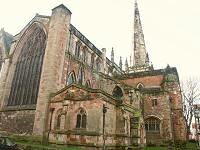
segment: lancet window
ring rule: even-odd
[[[86,128],[86,124],[87,118],[85,110],[82,108],[80,108],[78,113],[77,116],[76,128]]]

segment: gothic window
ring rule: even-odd
[[[21,47],[20,54],[17,61],[11,88],[10,94],[8,100],[8,106],[29,105],[31,105],[36,104],[40,80],[41,73],[42,69],[43,59],[45,53],[46,43],[46,35],[43,29],[37,25],[35,24],[34,24],[31,29],[24,38],[25,40],[21,40],[23,41],[19,44],[23,45],[19,47]]]
[[[99,72],[101,69],[101,67],[100,64],[101,66],[100,61],[99,57],[96,61],[96,70]]]
[[[81,67],[79,68],[78,77],[78,83],[81,84],[83,83],[84,79],[84,72],[83,67]]]
[[[76,42],[75,55],[78,59],[80,56],[80,54],[81,44],[79,40],[78,42]]]
[[[83,62],[86,62],[86,47],[84,47],[82,53],[82,58]]]
[[[145,121],[145,128],[147,132],[160,132],[160,120],[159,119],[154,117],[149,117],[151,118],[147,118]]]
[[[91,56],[91,68],[94,69],[94,61],[95,55],[93,53]]]
[[[153,107],[157,106],[158,102],[157,104],[157,100],[158,99],[154,98],[152,100],[152,107]]]
[[[60,129],[61,127],[61,114],[59,114],[57,118],[56,129]]]
[[[91,87],[90,82],[88,79],[85,84],[85,86],[90,88]]]
[[[74,71],[70,72],[72,73],[69,73],[67,81],[67,85],[69,85],[75,82],[76,80]]]
[[[120,87],[118,86],[116,86],[113,91],[113,96],[117,99],[121,99],[123,97],[123,93]]]
[[[82,108],[80,108],[78,113],[77,116],[76,128],[84,128],[85,130],[86,126],[87,118],[86,117],[86,113],[84,109]]]
[[[141,90],[145,87],[144,86],[142,83],[138,83],[137,86],[138,89]]]

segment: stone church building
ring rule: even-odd
[[[186,141],[186,128],[182,110],[182,101],[178,73],[176,68],[168,66],[164,69],[155,70],[149,60],[148,54],[146,50],[143,32],[137,3],[135,3],[134,32],[134,63],[125,62],[125,67],[123,67],[121,58],[118,66],[114,61],[114,51],[112,51],[110,59],[106,57],[106,48],[100,50],[75,27],[71,23],[72,12],[62,4],[52,9],[52,16],[37,15],[23,28],[19,34],[12,36],[2,29],[0,33],[0,133],[9,133],[17,135],[35,136],[50,142],[85,147],[88,149],[102,149],[103,145],[110,149],[121,149],[126,148],[132,145],[159,144],[166,143],[170,141]]]

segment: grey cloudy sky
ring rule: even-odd
[[[44,15],[51,15],[51,9],[62,3],[68,7],[72,12],[72,24],[76,27],[94,44],[100,49],[104,47],[107,48],[107,56],[110,56],[111,47],[114,47],[115,51],[115,59],[118,64],[119,56],[122,56],[124,61],[126,57],[129,57],[132,51],[133,22],[134,12],[134,0],[28,0],[19,0],[15,1],[11,0],[0,0],[0,28],[4,27],[6,31],[14,35],[18,33],[35,15],[37,13]],[[200,61],[199,63],[200,51],[200,0],[138,0],[139,9],[145,38],[147,50],[149,52],[150,58],[156,69],[166,67],[167,64],[177,67],[181,79],[190,76],[200,77]]]

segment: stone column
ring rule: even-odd
[[[13,78],[14,74],[14,72],[16,65],[17,58],[9,57],[11,58],[6,58],[4,63],[2,67],[2,69],[0,75],[0,110],[2,110],[2,109],[7,103],[8,98],[11,88]],[[9,56],[13,55],[13,54],[15,47],[16,42],[13,42],[11,46]]]
[[[48,105],[50,98],[50,94],[56,92],[59,88],[61,81],[65,55],[65,50],[67,46],[68,42],[70,24],[71,16],[71,12],[63,5],[59,5],[52,10],[52,15],[49,22],[48,36],[43,63],[42,71],[39,90],[36,108],[35,118],[33,130],[33,134],[37,136],[43,136],[45,133],[47,128],[46,125],[48,114]]]
[[[4,104],[4,99],[5,85],[8,73],[9,67],[9,59],[5,59],[5,61],[2,66],[2,69],[0,73],[0,110],[1,110]]]

